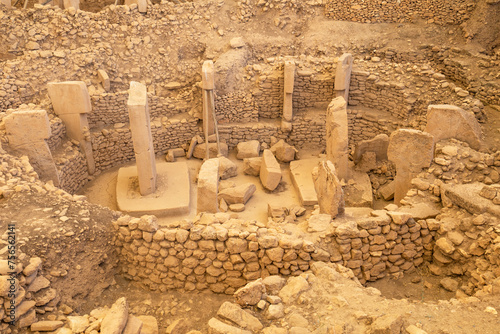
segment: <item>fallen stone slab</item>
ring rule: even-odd
[[[262,158],[260,157],[255,157],[253,158],[247,158],[243,159],[243,172],[245,175],[258,176],[260,175],[260,169],[262,162]]]
[[[32,323],[30,328],[32,332],[41,331],[49,332],[50,331],[54,331],[58,328],[63,326],[65,324],[61,321],[39,321],[39,322]]]
[[[394,197],[396,182],[393,180],[381,186],[378,190],[379,195],[386,201],[389,201],[393,199]]]
[[[281,180],[282,175],[280,166],[273,154],[269,149],[265,149],[263,153],[261,166],[260,171],[260,179],[264,188],[268,190],[273,191],[277,187]]]
[[[219,157],[219,176],[222,180],[237,176],[237,166],[234,162],[223,156],[224,157]]]
[[[306,206],[310,206],[318,204],[318,199],[314,185],[312,174],[312,170],[317,166],[320,159],[318,158],[311,159],[303,159],[295,161],[291,161],[290,166],[291,176],[292,182],[299,196],[300,201],[302,205]]]
[[[271,151],[279,161],[284,162],[289,162],[293,160],[295,160],[295,156],[298,151],[297,150],[294,146],[288,144],[282,139],[275,144],[270,148]]]
[[[373,194],[371,182],[369,177],[367,173],[358,171],[352,171],[351,174],[353,181],[348,183],[343,189],[344,193],[345,206],[354,207],[373,207]]]
[[[196,158],[201,159],[205,159],[206,155],[206,145],[207,144],[204,143],[196,145],[193,151],[193,156]],[[216,158],[218,155],[218,147],[217,143],[210,143],[208,144],[209,150],[209,157],[212,158]],[[227,157],[228,155],[228,147],[226,143],[220,143],[221,155]]]
[[[240,203],[242,204],[246,204],[256,190],[255,184],[251,183],[248,183],[232,188],[227,188],[219,192],[219,196],[225,200],[227,204],[236,204]]]
[[[457,184],[449,185],[445,184],[441,185],[441,193],[454,204],[465,209],[472,214],[481,214],[487,212],[500,218],[500,206],[493,204],[493,202],[479,195],[485,184],[479,183],[472,183],[470,184]]]
[[[125,298],[123,297],[117,300],[112,306],[110,310],[107,314],[103,319],[101,325],[101,334],[121,334],[126,325],[128,318],[128,304]]]
[[[130,314],[129,314],[126,326],[124,329],[122,334],[141,334],[142,327],[143,325],[142,321],[138,318]]]
[[[371,330],[370,333],[375,334],[398,334],[403,332],[404,322],[403,317],[399,315],[388,314],[380,317],[375,320],[371,326]]]
[[[159,332],[158,322],[154,316],[149,316],[144,315],[136,317],[143,323],[143,326],[141,330],[141,334],[158,334]]]
[[[260,142],[257,140],[252,140],[250,141],[242,142],[238,143],[236,148],[237,152],[237,159],[242,159],[240,160],[247,158],[258,157],[260,154]]]
[[[231,325],[229,325],[215,318],[211,318],[208,323],[209,329],[209,333],[212,334],[252,334],[252,332],[247,330],[242,329]]]
[[[224,319],[230,320],[240,327],[250,330],[255,332],[261,330],[263,326],[259,319],[242,309],[239,305],[229,302],[224,302],[218,310],[217,315]]]

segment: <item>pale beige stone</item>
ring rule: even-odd
[[[338,60],[337,65],[335,76],[334,89],[337,97],[342,96],[346,102],[348,102],[350,82],[353,63],[353,59],[352,55],[348,53],[344,53]]]
[[[214,213],[218,212],[218,195],[219,173],[219,161],[216,157],[208,160],[204,162],[200,169],[198,177],[197,209],[197,212],[207,212]]]
[[[154,151],[151,129],[147,93],[146,86],[138,82],[133,81],[130,83],[129,96],[127,103],[128,110],[133,143],[136,161],[140,192],[143,197],[155,192],[157,175]]]
[[[284,92],[283,115],[283,119],[288,122],[291,122],[293,118],[293,98],[294,82],[295,70],[296,66],[294,61],[290,60],[286,60],[284,64]]]
[[[427,123],[425,131],[433,135],[436,142],[444,139],[453,138],[466,142],[473,148],[477,150],[481,148],[482,138],[481,128],[473,113],[464,110],[456,106],[450,105],[429,105],[427,113]]]
[[[344,193],[341,185],[337,177],[335,167],[331,161],[321,161],[313,171],[312,174],[318,199],[320,209],[320,213],[331,215],[334,219],[338,215],[343,213],[345,205],[344,198]]]
[[[246,204],[252,196],[256,190],[256,186],[252,183],[247,183],[242,185],[234,187],[224,189],[219,192],[219,197],[225,200],[226,204],[238,204],[236,203]]]
[[[126,299],[123,297],[117,300],[103,319],[101,325],[101,334],[121,334],[126,325],[128,318],[128,305]]]
[[[409,129],[399,129],[392,133],[390,137],[388,149],[388,158],[395,163],[396,167],[395,188],[395,193],[394,198],[395,204],[399,204],[411,187],[411,181],[422,169],[430,166],[434,155],[434,138],[431,134],[417,130]]]
[[[348,171],[348,125],[346,103],[343,97],[337,97],[332,100],[328,107],[326,121],[326,149],[327,159],[333,163],[337,172],[338,178],[347,180],[349,176]]]
[[[260,170],[260,179],[264,188],[268,190],[273,191],[279,184],[281,180],[282,175],[280,166],[273,154],[270,150],[266,149],[263,153],[262,158],[262,162]]]
[[[9,146],[17,153],[28,156],[31,164],[42,180],[46,181],[52,180],[55,186],[59,186],[59,175],[53,159],[52,154],[45,139],[49,138],[51,133],[49,120],[45,110],[23,110],[12,112],[4,118],[6,134],[9,141]]]

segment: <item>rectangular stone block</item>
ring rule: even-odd
[[[67,81],[65,82],[51,82],[47,84],[48,93],[52,103],[54,110],[57,115],[68,114],[77,114],[90,113],[92,109],[91,104],[90,97],[85,83],[81,81]]]
[[[331,102],[328,107],[326,119],[326,149],[327,159],[333,162],[337,172],[338,178],[348,180],[348,133],[347,104],[343,97],[336,97]]]
[[[203,212],[215,213],[218,212],[218,195],[219,173],[219,159],[215,158],[204,161],[202,165],[199,172],[198,177],[197,210],[198,213]]]
[[[213,90],[214,88],[214,65],[213,61],[209,60],[203,63],[202,68],[202,86],[204,90]]]
[[[139,184],[140,191],[143,196],[153,193],[156,189],[156,175],[157,177],[156,169],[156,165],[154,151],[146,151],[144,152],[135,154],[138,174]]]
[[[110,89],[110,80],[108,75],[107,72],[101,69],[102,70],[98,70],[98,76],[99,80],[105,91],[109,91]]]
[[[281,180],[282,175],[280,166],[273,154],[270,150],[266,149],[263,153],[262,158],[262,162],[260,170],[260,179],[264,188],[268,190],[273,191],[277,187]]]
[[[5,117],[5,125],[7,136],[9,140],[9,145],[14,148],[14,147],[32,142],[44,140],[49,138],[51,134],[51,129],[49,120],[45,110],[18,110],[20,111],[15,111]]]
[[[296,66],[294,61],[287,60],[289,61],[285,61],[284,70],[284,93],[290,94],[293,93],[294,87],[294,79]]]

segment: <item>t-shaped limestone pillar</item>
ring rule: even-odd
[[[28,156],[32,165],[43,181],[49,179],[53,181],[54,185],[59,186],[59,179],[57,170],[53,160],[51,152],[45,140],[49,138],[51,134],[51,130],[49,120],[45,110],[23,110],[13,112],[5,117],[5,125],[7,136],[9,141],[9,145],[14,151]]]
[[[291,122],[293,118],[293,99],[294,82],[295,70],[296,66],[294,61],[290,60],[286,60],[284,66],[284,91],[283,114],[283,121],[287,122]]]
[[[332,100],[328,107],[326,119],[326,149],[327,159],[333,163],[337,172],[338,178],[347,180],[349,176],[348,169],[348,125],[346,103],[343,97],[339,96]]]
[[[65,125],[68,137],[79,142],[82,149],[86,157],[89,174],[93,174],[95,170],[95,163],[93,155],[89,126],[87,118],[87,114],[91,112],[92,108],[89,94],[85,83],[81,81],[69,81],[65,82],[52,82],[47,84],[48,93],[52,103],[55,112]]]
[[[335,77],[334,89],[335,91],[335,96],[342,96],[346,102],[348,102],[350,82],[351,75],[353,62],[353,58],[351,54],[345,53],[338,59]]]
[[[394,162],[396,166],[395,188],[394,203],[398,204],[406,195],[411,186],[411,181],[417,174],[421,172],[422,168],[429,167],[433,159],[434,153],[434,139],[431,134],[417,130],[409,129],[400,129],[393,132],[389,139],[389,144],[387,153],[388,159]]]
[[[130,85],[129,96],[127,104],[128,108],[130,125],[136,161],[139,185],[141,195],[145,196],[156,191],[156,181],[157,175],[153,142],[151,132],[149,110],[148,106],[146,86],[138,82],[131,81]]]
[[[203,63],[202,68],[202,77],[203,99],[203,124],[205,131],[205,136],[207,137],[215,133],[213,116],[214,114],[214,65],[213,61],[209,60]]]

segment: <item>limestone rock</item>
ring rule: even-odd
[[[440,280],[440,285],[445,289],[449,291],[454,292],[458,289],[459,285],[459,282],[456,280],[449,277],[447,277]]]
[[[317,214],[311,216],[308,221],[308,232],[312,233],[315,232],[323,232],[327,231],[330,227],[331,222],[332,220],[332,216],[328,214]]]
[[[122,334],[141,334],[141,332],[143,324],[141,320],[134,316],[130,314],[129,314],[126,326]]]
[[[281,289],[279,293],[279,297],[283,300],[284,303],[288,304],[292,302],[303,292],[309,289],[309,284],[306,279],[301,276],[295,277],[290,277],[287,282],[285,286]]]
[[[67,319],[68,324],[73,333],[77,334],[78,333],[82,333],[89,327],[90,323],[88,317],[82,316],[68,316]],[[114,332],[106,331],[101,329],[101,333],[121,333],[121,329],[120,332]]]
[[[372,324],[370,333],[375,334],[399,334],[403,332],[404,321],[402,316],[398,315],[391,314],[387,314],[380,317],[375,320]]]
[[[295,159],[295,156],[298,151],[292,146],[288,144],[282,139],[275,144],[270,148],[271,151],[279,161],[284,162],[289,162]]]
[[[273,304],[268,307],[266,314],[266,318],[270,320],[274,320],[282,318],[285,316],[284,307],[285,306],[281,303],[277,303],[279,304]]]
[[[196,145],[193,151],[193,156],[196,158],[201,159],[205,159],[206,155],[206,146],[205,142],[200,144]],[[217,143],[210,143],[208,144],[209,150],[209,157],[212,158],[216,158],[218,155],[218,148]],[[227,157],[228,155],[228,147],[226,143],[221,142],[220,145],[221,151],[221,155]]]
[[[260,175],[260,170],[262,162],[262,157],[256,157],[252,158],[247,158],[243,159],[243,173],[247,175],[258,176]]]
[[[481,127],[473,114],[453,105],[429,105],[427,113],[427,124],[425,131],[433,135],[436,142],[437,142],[443,139],[454,138],[468,143],[473,148],[477,150],[481,148]]]
[[[247,330],[244,330],[234,326],[229,325],[215,318],[211,318],[208,323],[209,329],[209,334],[252,334],[252,332]]]
[[[237,148],[237,158],[240,159],[259,157],[260,151],[260,142],[257,140],[253,140],[249,141],[243,142],[238,143]]]
[[[237,168],[236,164],[232,161],[225,157],[219,157],[219,176],[222,180],[237,176]]]
[[[348,136],[347,105],[344,97],[338,96],[332,100],[328,107],[326,123],[326,149],[327,159],[333,163],[338,174],[339,179],[348,179]]]
[[[273,191],[279,184],[281,180],[282,175],[280,166],[273,154],[270,150],[266,149],[263,153],[261,166],[260,171],[260,179],[264,188],[268,190]]]
[[[421,131],[410,129],[400,129],[395,131],[391,134],[388,149],[388,158],[395,163],[396,167],[395,190],[395,204],[399,204],[411,187],[411,180],[425,167],[429,167],[434,156],[434,139],[432,135]]]
[[[276,295],[277,295],[286,283],[286,279],[280,276],[276,275],[272,275],[263,279],[262,282],[265,286],[266,292],[267,294]]]
[[[219,192],[219,196],[226,201],[227,204],[238,204],[236,203],[246,204],[256,190],[255,184],[251,183],[247,183],[242,185],[230,188],[227,188]]]
[[[219,160],[214,158],[215,159],[210,159],[204,162],[200,169],[198,177],[197,209],[197,212],[207,212],[214,213],[218,212],[218,207],[219,203],[217,197],[218,192],[219,174]]]
[[[32,332],[39,331],[46,331],[46,332],[50,331],[54,331],[58,328],[63,326],[65,324],[61,321],[40,321],[32,324],[30,328]]]
[[[128,318],[128,305],[126,299],[123,297],[117,300],[112,306],[108,313],[103,319],[101,325],[101,334],[121,334],[126,325]]]
[[[337,177],[335,167],[331,161],[321,161],[313,171],[312,174],[318,199],[320,209],[320,213],[331,215],[334,219],[338,215],[344,213],[344,194],[338,178]]]
[[[188,331],[189,327],[189,321],[186,319],[183,318],[175,320],[171,325],[167,326],[166,333],[169,334],[184,334]]]
[[[249,313],[243,310],[240,306],[230,302],[226,302],[222,304],[217,313],[217,315],[225,319],[232,321],[240,327],[250,330],[254,332],[261,330],[263,326],[260,321]]]
[[[258,279],[258,280],[251,282],[237,290],[234,295],[236,301],[239,305],[244,306],[251,305],[255,305],[261,300],[262,296],[265,292],[265,286],[262,281],[262,279]]]
[[[375,153],[376,159],[378,161],[388,160],[387,153],[389,142],[389,137],[385,134],[380,134],[369,140],[365,140],[361,141],[356,145],[353,157],[353,161],[357,164],[359,163],[365,153],[370,152]]]
[[[156,318],[153,316],[148,316],[142,315],[144,316],[140,316],[136,317],[143,323],[143,326],[141,330],[141,334],[158,334],[159,332],[158,324]]]

